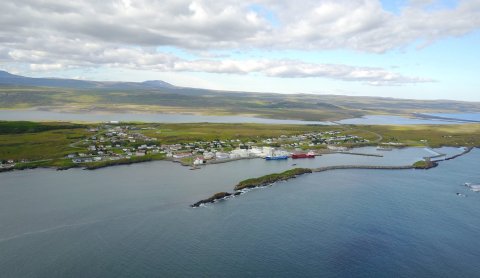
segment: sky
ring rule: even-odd
[[[179,86],[224,90],[262,92],[332,94],[424,99],[447,99],[480,101],[480,77],[480,0],[282,0],[228,0],[218,1],[196,0],[98,0],[68,1],[44,0],[3,0],[0,21],[0,68],[15,74],[36,77],[54,77],[111,81],[128,81],[163,80]]]

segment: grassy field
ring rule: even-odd
[[[138,126],[144,126],[153,127],[154,129],[140,131],[145,135],[158,138],[163,143],[171,143],[218,140],[239,139],[243,141],[255,141],[260,139],[272,137],[278,137],[281,135],[292,135],[315,131],[342,130],[346,128],[339,126],[301,125],[276,125],[254,124],[228,124],[206,123],[195,123],[191,124],[143,124]]]
[[[362,127],[362,129],[381,134],[383,138],[383,142],[398,142],[410,146],[428,146],[432,147],[449,146],[480,146],[480,124],[464,124],[460,125],[422,125],[400,126],[368,126]]]
[[[62,158],[69,153],[73,151],[79,151],[79,149],[70,147],[69,145],[84,138],[88,133],[85,127],[81,125],[58,123],[43,123],[21,122],[0,122],[0,159],[11,159],[16,160],[27,159],[32,161],[50,159],[57,159]]]

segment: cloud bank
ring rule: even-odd
[[[430,82],[428,78],[408,77],[380,68],[325,64],[317,64],[294,60],[241,60],[233,58],[220,59],[216,58],[183,59],[172,54],[157,51],[158,47],[167,46],[197,52],[268,50],[299,50],[318,51],[332,49],[344,49],[372,53],[381,53],[415,44],[421,47],[444,38],[462,36],[480,28],[480,0],[460,1],[455,6],[443,7],[435,1],[412,1],[395,13],[385,10],[379,1],[369,0],[345,0],[327,1],[305,0],[301,2],[291,0],[275,1],[271,0],[245,1],[169,0],[147,1],[112,0],[100,1],[7,0],[2,3],[2,14],[0,21],[0,62],[5,63],[29,63],[32,70],[56,70],[64,68],[109,66],[162,71],[183,71],[240,74],[258,73],[266,76],[288,78],[325,77],[348,81],[361,81],[374,85],[398,85],[407,83]]]

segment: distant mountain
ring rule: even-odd
[[[147,81],[141,82],[141,84],[147,86],[155,88],[173,88],[177,87],[173,85],[164,81],[158,80],[149,80],[151,81]]]
[[[177,87],[161,80],[155,80],[140,82],[111,82],[91,81],[71,79],[49,78],[34,78],[11,74],[11,73],[4,71],[0,71],[0,85],[25,86],[59,87],[64,88],[87,89],[150,89],[167,88],[172,89]]]
[[[22,76],[20,76],[14,75],[8,72],[4,71],[1,71],[0,69],[0,78],[17,78]]]

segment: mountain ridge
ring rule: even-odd
[[[56,87],[64,88],[87,89],[104,89],[135,88],[135,87],[147,89],[152,88],[176,88],[176,86],[161,80],[152,80],[140,82],[109,81],[96,81],[61,78],[36,78],[12,74],[4,70],[0,70],[0,85],[16,85],[33,86]]]

